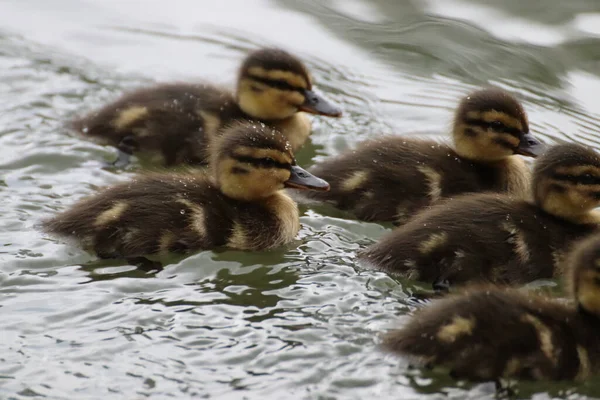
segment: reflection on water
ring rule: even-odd
[[[415,283],[398,281],[382,273],[358,269],[353,260],[355,252],[378,238],[391,227],[348,220],[346,214],[321,205],[303,209],[302,230],[296,242],[277,251],[252,254],[231,251],[203,252],[188,257],[170,258],[164,271],[147,273],[122,263],[97,260],[77,248],[48,239],[36,231],[35,223],[97,188],[127,179],[137,166],[123,172],[102,170],[99,163],[113,157],[113,150],[71,137],[62,129],[62,122],[118,96],[124,90],[153,81],[206,79],[232,85],[239,60],[248,49],[263,45],[283,45],[307,61],[319,89],[345,108],[344,119],[315,119],[312,143],[297,155],[303,166],[357,144],[361,139],[385,133],[438,135],[447,129],[458,96],[488,81],[517,93],[525,102],[534,132],[548,141],[578,141],[600,149],[600,123],[596,98],[600,89],[599,2],[590,0],[532,2],[479,0],[230,0],[209,3],[186,0],[140,2],[132,0],[9,0],[2,3],[0,42],[0,165],[0,227],[0,307],[3,313],[0,377],[0,397],[97,398],[366,398],[493,398],[493,388],[488,385],[458,385],[443,374],[410,369],[404,361],[377,351],[378,333],[401,322],[404,315],[419,305],[408,298]],[[561,396],[600,395],[600,386],[592,381],[584,385],[556,384],[523,384],[518,387],[523,397],[548,393]]]

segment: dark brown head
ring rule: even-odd
[[[315,190],[329,190],[328,183],[297,166],[291,147],[283,135],[278,131],[268,127],[262,123],[243,122],[234,124],[225,130],[217,142],[211,160],[211,168],[222,192],[229,197],[241,200],[250,201],[265,198],[286,187]]]
[[[518,154],[535,157],[542,151],[542,145],[530,134],[527,116],[525,111],[519,101],[510,94],[502,90],[493,88],[488,88],[473,92],[462,99],[455,113],[453,136],[457,153],[466,158],[479,161],[497,161],[513,155]]]
[[[535,202],[547,212],[574,221],[587,221],[587,216],[592,209],[600,205],[600,156],[594,151],[578,144],[561,144],[549,148],[542,157],[536,160],[532,181]]]
[[[341,116],[341,110],[330,103],[321,96],[312,91],[312,82],[308,71],[303,63],[294,56],[284,50],[273,48],[264,48],[250,53],[243,63],[240,69],[237,92],[238,103],[243,111],[255,118],[262,120],[278,120],[290,117],[299,111],[337,117]]]
[[[580,308],[591,314],[600,317],[600,235],[595,234],[577,243],[570,252],[565,261],[568,269],[568,273],[566,277],[568,286],[573,297],[577,302]]]

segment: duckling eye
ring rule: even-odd
[[[489,123],[489,126],[495,130],[503,130],[505,126],[503,123],[497,120],[496,120]]]
[[[584,184],[592,184],[596,180],[594,176],[588,173],[580,176],[580,182]]]
[[[273,158],[269,157],[262,159],[263,166],[264,165],[268,167],[272,167],[276,165],[277,163]]]

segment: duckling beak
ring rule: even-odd
[[[329,191],[330,187],[326,181],[311,174],[297,165],[293,165],[291,168],[291,174],[289,179],[283,184],[287,187],[298,189],[302,189],[324,191]]]
[[[323,97],[311,90],[304,90],[305,100],[303,104],[299,106],[299,110],[310,113],[334,117],[341,117],[342,113],[341,109],[335,106]]]
[[[542,154],[546,147],[543,143],[539,142],[531,133],[524,133],[519,144],[519,145],[515,151],[515,154],[518,154],[531,157],[536,157]]]

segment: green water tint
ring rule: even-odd
[[[600,3],[594,0],[532,2],[468,0],[393,1],[254,0],[145,2],[107,0],[82,2],[30,0],[3,2],[0,17],[0,156],[0,225],[0,307],[3,315],[0,375],[0,398],[44,397],[53,399],[140,398],[319,399],[374,398],[389,399],[494,398],[493,386],[456,383],[441,372],[409,369],[406,361],[378,351],[379,333],[401,324],[405,314],[417,306],[408,296],[424,286],[356,266],[353,255],[391,228],[387,225],[360,223],[327,206],[301,207],[303,228],[295,242],[273,252],[249,253],[221,250],[168,259],[168,267],[152,275],[115,261],[100,261],[78,249],[42,236],[34,223],[104,186],[128,179],[140,164],[125,171],[102,170],[100,162],[114,159],[114,150],[69,136],[61,123],[74,115],[98,107],[128,89],[155,81],[207,79],[233,85],[238,62],[248,49],[263,45],[282,45],[305,60],[314,75],[317,89],[345,108],[342,120],[314,118],[314,133],[309,144],[296,155],[303,167],[382,133],[419,134],[443,140],[457,97],[488,81],[517,93],[528,111],[533,132],[547,142],[573,140],[600,149],[600,121],[597,111]],[[571,398],[600,397],[600,383],[593,381],[582,383],[519,383],[519,398]],[[541,288],[556,293],[560,288]]]

